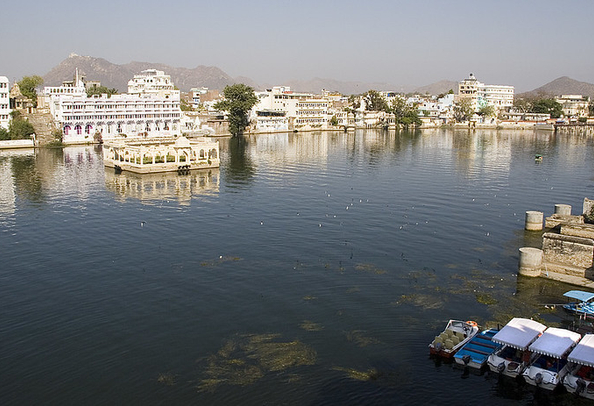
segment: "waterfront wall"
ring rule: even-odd
[[[34,141],[31,139],[24,139],[22,140],[8,140],[0,141],[0,149],[6,149],[27,148],[32,148],[36,145],[34,145]]]
[[[520,248],[519,273],[525,276],[536,277],[540,276],[582,286],[594,287],[594,224],[585,223],[583,215],[571,215],[571,206],[558,203],[555,207],[555,213],[545,219],[546,232],[542,236],[542,248],[528,247]],[[534,212],[530,211],[526,213],[526,232],[539,232],[535,219]],[[587,213],[594,205],[594,201],[586,198],[583,205],[583,211]]]

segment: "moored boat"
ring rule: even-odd
[[[502,347],[502,344],[496,343],[492,341],[493,336],[500,330],[494,329],[487,329],[489,330],[484,330],[474,336],[458,350],[454,357],[455,362],[461,365],[479,369],[485,365],[489,356]]]
[[[594,293],[584,291],[576,290],[572,290],[565,293],[564,292],[564,296],[572,299],[577,300],[563,305],[564,309],[581,317],[585,317],[594,318]]]
[[[429,344],[430,354],[446,358],[450,358],[464,345],[479,332],[477,322],[471,321],[449,320],[449,321],[444,330]]]
[[[523,376],[527,383],[549,390],[554,390],[563,379],[570,369],[567,360],[567,355],[573,348],[581,338],[581,334],[568,330],[554,327],[550,327],[528,347],[533,354],[530,363],[523,372]]]
[[[511,377],[515,377],[521,374],[527,364],[530,360],[530,353],[527,348],[545,331],[546,326],[540,323],[530,319],[520,318],[514,318],[492,337],[493,342],[501,344],[502,347],[489,356],[487,360],[487,364],[491,371]]]
[[[568,371],[563,380],[563,384],[568,392],[577,394],[583,397],[594,400],[594,334],[586,334],[575,347],[567,357],[569,364]]]

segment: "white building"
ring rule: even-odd
[[[8,129],[10,121],[10,113],[11,111],[10,106],[9,95],[10,89],[9,82],[8,78],[4,76],[0,76],[0,127]]]
[[[71,87],[67,82],[59,87],[46,87],[43,92],[46,105],[56,121],[60,122],[63,132],[63,142],[69,144],[112,140],[119,138],[150,138],[175,136],[180,134],[180,120],[181,114],[179,93],[170,82],[167,75],[150,72],[143,75],[137,75],[129,84],[134,94],[106,95],[87,97],[83,81],[78,76],[78,71]]]
[[[50,110],[57,121],[62,125],[63,133],[63,139],[64,143],[93,142],[96,137],[105,140],[127,137],[168,137],[180,134],[179,124],[181,113],[179,101],[157,97],[122,94],[109,97],[105,95],[89,97],[83,96],[62,96],[53,100],[50,106]]]
[[[581,95],[563,95],[554,99],[561,105],[563,110],[563,114],[567,117],[587,117],[589,114],[589,98]]]
[[[485,106],[492,106],[499,110],[505,108],[512,107],[514,98],[514,86],[498,85],[486,85],[483,83],[478,81],[472,73],[468,77],[459,83],[458,97],[470,99],[474,110],[476,111]]]
[[[290,87],[277,86],[262,92],[256,93],[259,99],[259,101],[252,111],[252,118],[256,120],[256,126],[257,130],[272,131],[277,130],[296,129],[305,127],[320,128],[327,127],[332,115],[329,111],[331,103],[327,98],[307,93],[298,93],[291,91]]]
[[[180,91],[176,89],[171,80],[170,75],[167,75],[162,71],[154,69],[147,69],[136,75],[128,83],[128,94],[133,95],[152,95],[161,98],[170,98],[180,101]]]
[[[53,87],[49,86],[44,87],[42,95],[44,96],[46,101],[49,101],[49,98],[53,97],[57,97],[62,95],[81,96],[86,96],[86,90],[85,85],[83,79],[79,74],[78,69],[76,69],[74,79],[71,81],[64,81],[62,85]]]

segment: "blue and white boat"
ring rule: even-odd
[[[568,330],[554,327],[550,327],[545,330],[543,334],[530,345],[529,348],[533,355],[529,366],[527,366],[522,375],[527,383],[552,391],[559,385],[570,370],[570,366],[567,360],[567,355],[576,345],[581,338],[581,334]]]
[[[564,296],[577,301],[571,302],[563,305],[564,309],[577,315],[585,318],[587,317],[594,318],[594,293],[584,291],[576,290],[572,290],[565,293]]]
[[[470,339],[454,356],[455,362],[461,365],[470,367],[480,369],[485,365],[489,356],[502,347],[502,344],[493,342],[491,338],[500,330],[494,329],[489,329],[482,331]]]
[[[514,378],[521,374],[528,363],[531,359],[531,354],[528,348],[545,330],[546,326],[534,320],[522,318],[514,318],[492,337],[493,342],[504,345],[488,357],[487,364],[491,371]]]

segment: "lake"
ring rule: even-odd
[[[562,293],[573,287],[556,282],[517,276],[519,247],[540,245],[540,233],[523,232],[526,210],[537,210],[551,216],[555,204],[570,204],[579,215],[584,197],[594,198],[594,142],[590,137],[527,131],[468,131],[434,130],[389,132],[369,130],[353,132],[296,133],[249,136],[243,139],[220,139],[221,168],[185,174],[136,175],[104,169],[100,146],[0,151],[0,240],[2,264],[0,270],[1,404],[6,405],[42,404],[203,405],[350,405],[481,404],[485,405],[590,404],[565,393],[547,395],[489,373],[478,375],[429,358],[428,345],[449,319],[476,320],[481,326],[496,327],[515,317],[534,317],[551,326],[570,326],[569,316],[542,304],[563,302]],[[535,163],[534,154],[543,154],[543,162]]]

